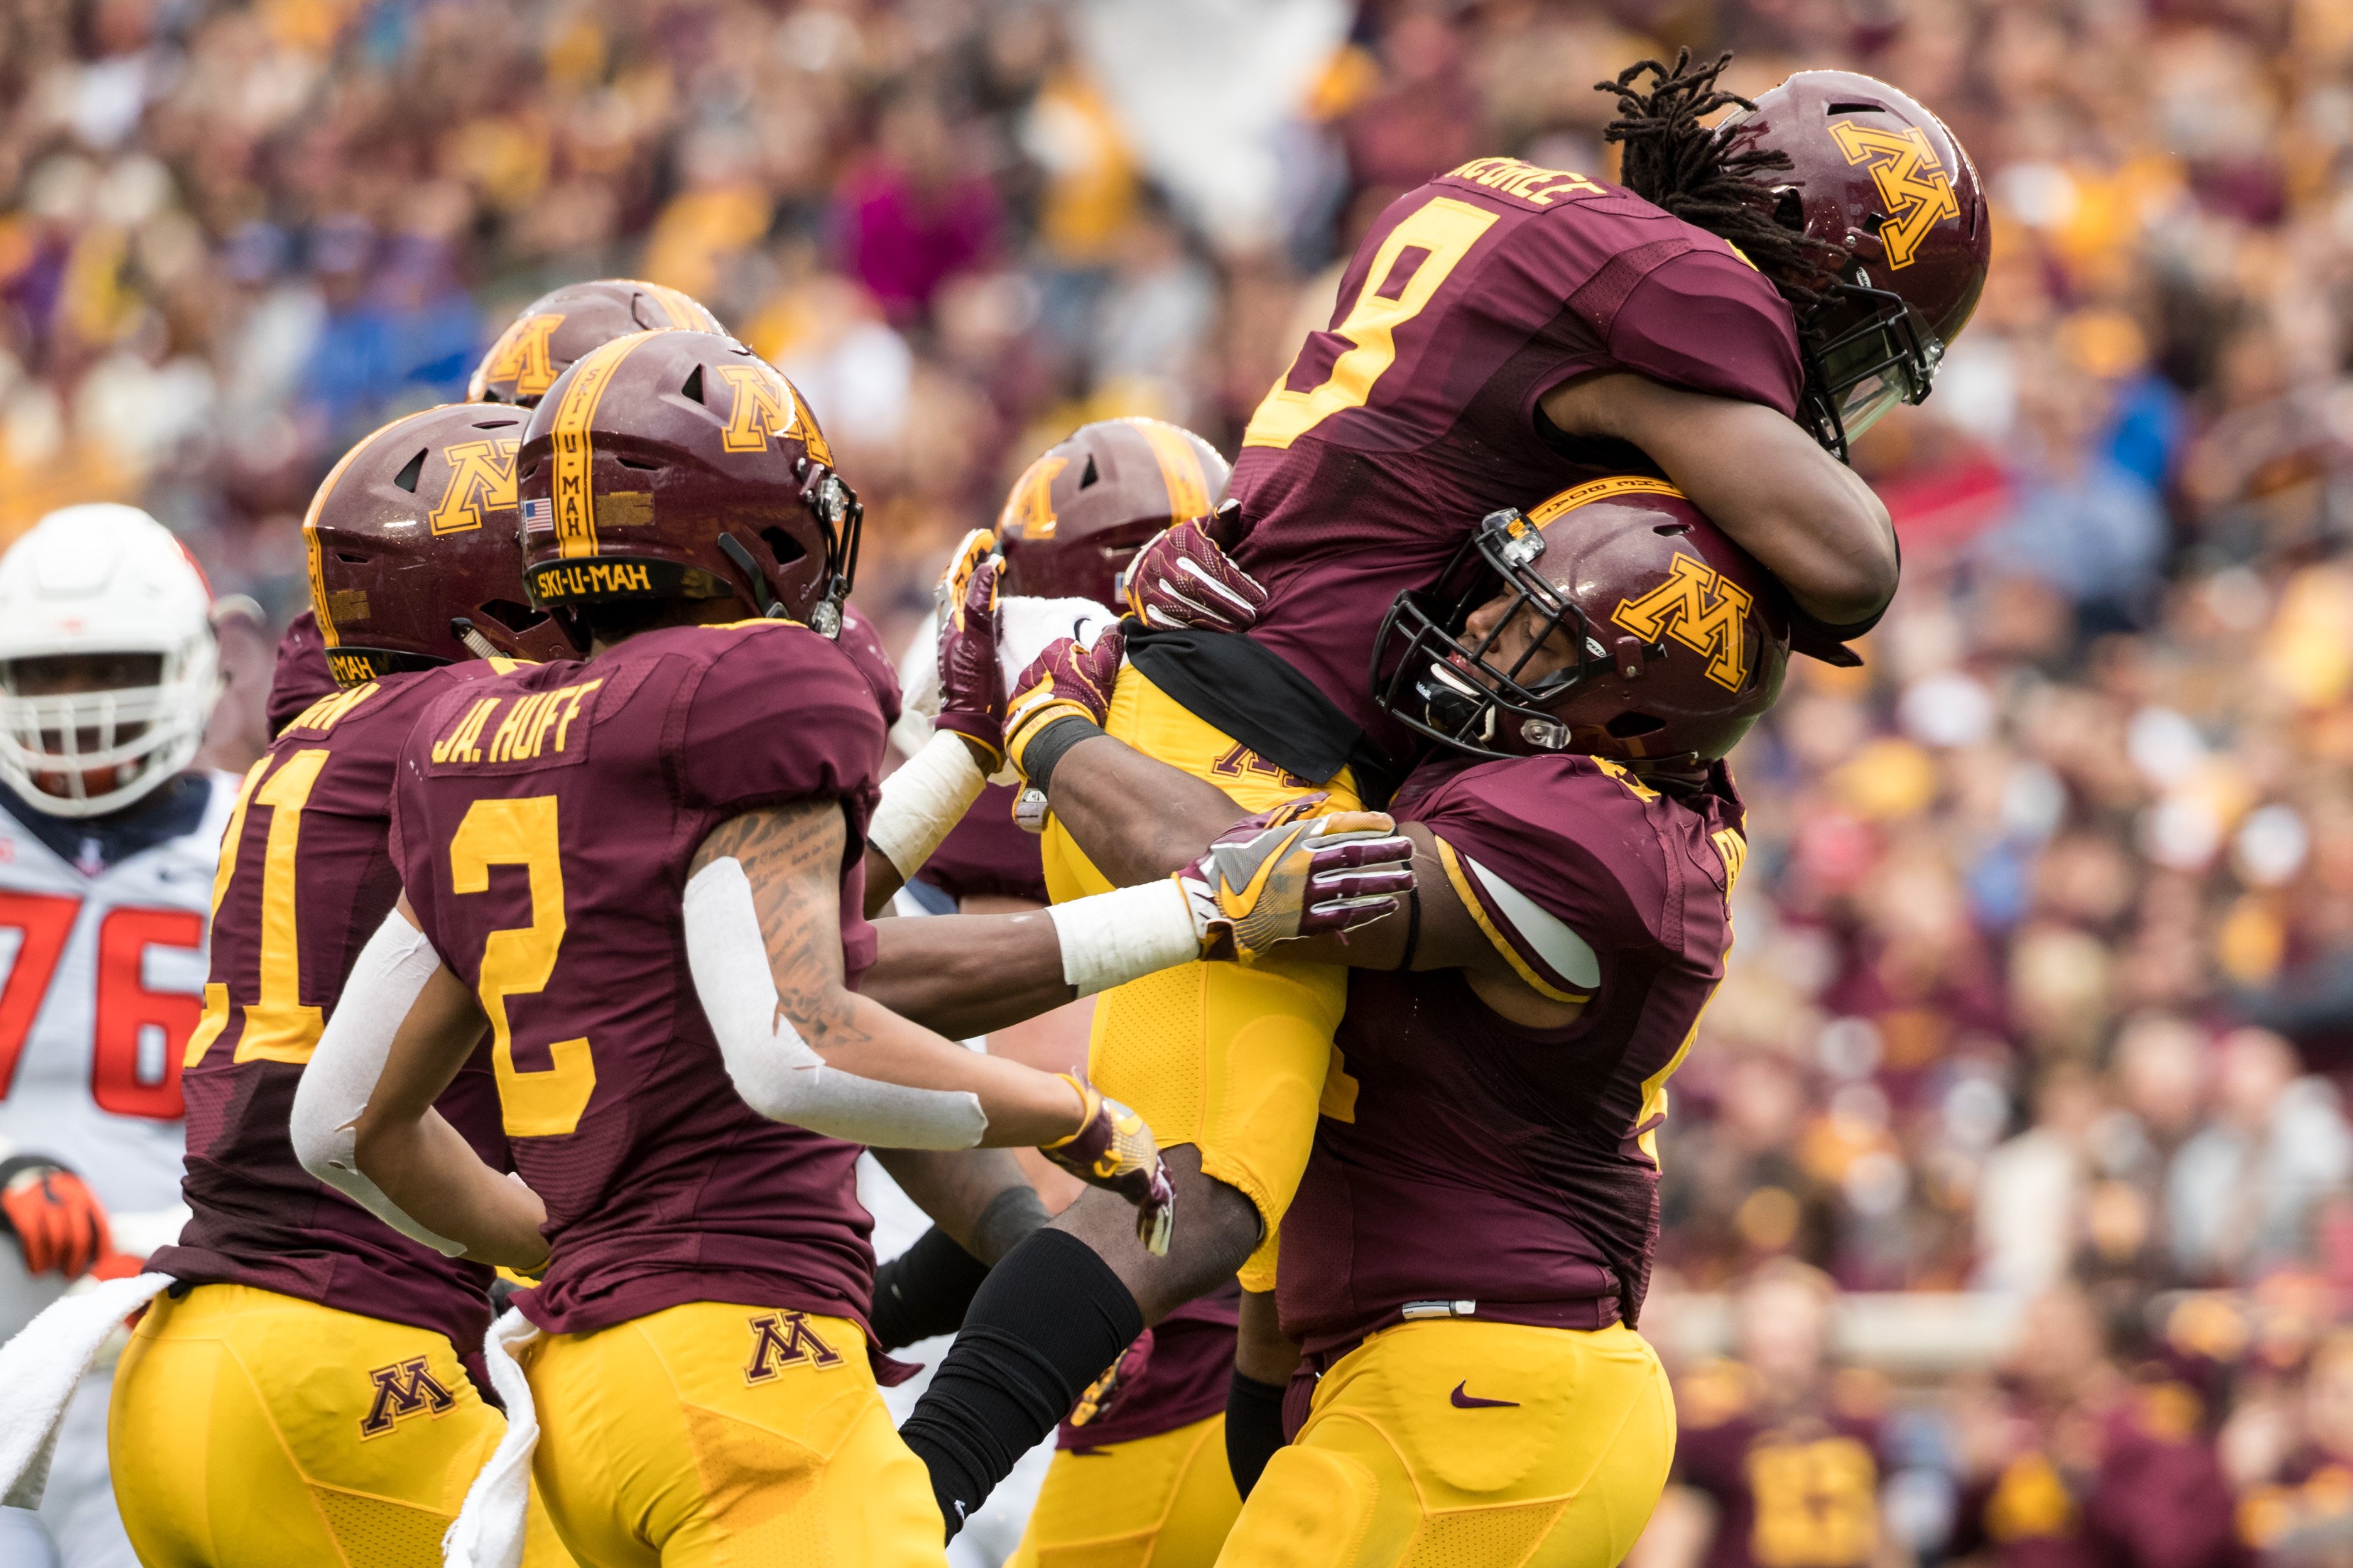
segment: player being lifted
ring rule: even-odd
[[[182,1135],[181,1051],[198,1018],[208,892],[234,784],[226,776],[190,769],[221,686],[207,584],[178,542],[155,520],[132,507],[97,503],[51,512],[0,556],[0,938],[14,946],[0,999],[0,1207],[15,1242],[0,1246],[0,1339],[10,1337],[95,1264],[121,1267],[176,1229]],[[44,1563],[54,1549],[68,1568],[132,1568],[106,1468],[107,1379],[89,1379],[68,1408],[38,1514],[0,1509],[0,1560]]]
[[[1108,731],[1258,810],[1314,786],[1335,810],[1381,800],[1410,758],[1411,736],[1364,685],[1375,632],[1400,591],[1425,587],[1456,551],[1468,519],[1609,475],[1666,478],[1787,587],[1804,645],[1834,657],[1884,608],[1897,577],[1896,546],[1883,508],[1832,453],[1894,403],[1925,397],[1938,358],[1973,308],[1990,246],[1985,205],[1968,159],[1935,116],[1888,85],[1847,72],[1801,72],[1715,129],[1699,117],[1733,104],[1707,68],[1629,71],[1612,138],[1627,143],[1627,187],[1504,159],[1479,159],[1394,202],[1362,242],[1343,280],[1331,330],[1314,333],[1250,421],[1232,481],[1248,536],[1235,555],[1266,596],[1249,637],[1152,631],[1132,637],[1104,716]],[[1240,1268],[1248,1289],[1271,1285],[1275,1226],[1303,1169],[1346,986],[1339,968],[1293,958],[1254,969],[1176,971],[1101,1000],[1090,1068],[1096,1080],[1145,1112],[1166,1144],[1188,1222],[1176,1255],[1159,1261],[1134,1252],[1090,1198],[997,1268],[968,1320],[1032,1352],[955,1349],[903,1433],[932,1467],[946,1511],[973,1505],[1043,1429],[1018,1412],[1067,1402],[1144,1325]],[[1028,784],[1043,789],[1082,727],[1038,704],[1008,739]],[[1254,1363],[1247,1312],[1240,1368],[1271,1397],[1281,1359]],[[1047,864],[1087,865],[1058,815],[1048,829]],[[1058,897],[1116,883],[1098,864]],[[1620,726],[1629,755],[1655,754],[1655,742]]]
[[[1280,1324],[1306,1355],[1287,1407],[1296,1438],[1256,1476],[1220,1562],[1375,1565],[1453,1557],[1609,1568],[1632,1545],[1665,1482],[1674,1438],[1665,1373],[1636,1331],[1657,1233],[1656,1130],[1732,939],[1726,904],[1745,856],[1740,803],[1721,758],[1777,697],[1788,652],[1788,610],[1779,586],[1663,480],[1620,475],[1486,519],[1432,590],[1401,595],[1379,637],[1380,710],[1439,745],[1396,791],[1399,831],[1416,844],[1417,882],[1409,916],[1304,949],[1354,971],[1311,1155],[1282,1233]],[[1214,787],[1109,740],[1091,723],[1053,772],[1051,807],[1099,867],[1122,880],[1149,876],[1169,844],[1230,820],[1240,806]],[[1082,708],[1119,655],[1116,632],[1091,650],[1060,644],[1037,665],[1040,687]],[[950,1363],[934,1385],[990,1415],[989,1394]]]
[[[861,973],[966,1027],[982,1008],[947,985],[980,933],[997,957],[979,991],[1051,1002],[1199,953],[1231,924],[1182,879],[1050,920],[887,921],[879,934],[860,915],[860,851],[882,737],[872,691],[831,639],[856,557],[859,510],[797,392],[735,342],[670,330],[620,338],[577,361],[533,414],[520,459],[526,583],[535,602],[580,616],[593,640],[585,663],[522,669],[445,694],[413,731],[393,809],[405,897],[365,949],[298,1093],[291,1125],[304,1163],[430,1246],[543,1274],[491,1343],[537,1342],[510,1395],[541,1413],[533,1472],[565,1546],[589,1564],[765,1560],[938,1563],[943,1531],[922,1468],[892,1433],[864,1352],[871,1259],[851,1177],[857,1142],[913,1149],[1031,1144],[1137,1205],[1143,1230],[1165,1238],[1168,1194],[1148,1127],[1081,1082],[966,1052],[856,990]],[[484,1163],[432,1109],[486,1026],[517,1181]],[[1297,928],[1314,888],[1318,834],[1250,830]],[[1393,899],[1334,899],[1333,926],[1388,911]],[[489,1490],[520,1482],[494,1464]]]

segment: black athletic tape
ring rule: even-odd
[[[1238,1493],[1246,1500],[1273,1456],[1286,1443],[1282,1407],[1287,1385],[1259,1381],[1236,1369],[1230,1376],[1225,1433],[1226,1452]]]
[[[1050,795],[1050,779],[1053,770],[1066,752],[1084,740],[1105,733],[1103,729],[1092,721],[1074,713],[1051,721],[1024,750],[1023,762],[1030,786]]]
[[[882,1351],[892,1352],[928,1338],[957,1331],[972,1299],[989,1272],[988,1266],[965,1250],[955,1239],[935,1226],[926,1231],[907,1251],[881,1264],[876,1269],[870,1323]]]

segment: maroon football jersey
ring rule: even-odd
[[[1050,901],[1045,884],[1039,836],[1024,831],[1013,819],[1012,809],[1018,793],[1014,786],[988,784],[923,867],[918,878],[959,901],[973,895],[994,895],[1025,900],[1041,905]]]
[[[853,605],[844,605],[838,644],[864,679],[872,691],[886,729],[896,723],[901,714],[902,696],[895,668],[884,647],[875,623]]]
[[[552,1261],[543,1284],[518,1300],[534,1322],[555,1332],[593,1331],[686,1301],[717,1300],[864,1318],[871,1291],[871,1222],[854,1193],[855,1146],[759,1117],[736,1094],[691,984],[681,910],[690,859],[713,827],[745,812],[805,800],[839,800],[849,822],[840,889],[844,963],[852,979],[873,961],[875,932],[861,918],[863,833],[874,796],[884,729],[869,683],[837,646],[799,625],[765,621],[649,631],[582,664],[522,670],[438,700],[413,731],[396,793],[394,841],[408,898],[444,963],[483,996],[514,1168],[546,1204]]]
[[[288,1121],[300,1079],[360,952],[393,908],[401,886],[386,841],[392,791],[403,743],[434,698],[491,676],[491,666],[472,661],[427,672],[392,676],[320,699],[285,725],[269,754],[248,776],[225,834],[215,904],[206,1017],[188,1043],[183,1077],[188,1144],[183,1192],[193,1212],[177,1245],[158,1251],[152,1265],[185,1281],[242,1283],[337,1309],[443,1332],[463,1351],[478,1346],[490,1321],[489,1271],[411,1241],[303,1170],[291,1149]],[[436,1108],[498,1169],[509,1160],[486,1048],[462,1069]]]
[[[1226,1409],[1234,1359],[1240,1293],[1238,1284],[1230,1280],[1219,1290],[1177,1308],[1145,1332],[1151,1342],[1144,1366],[1118,1394],[1111,1407],[1081,1427],[1065,1422],[1059,1430],[1058,1447],[1083,1454],[1114,1445],[1159,1436],[1221,1414]]]
[[[1329,330],[1313,333],[1250,420],[1229,486],[1252,530],[1236,554],[1271,592],[1250,636],[1306,676],[1394,755],[1402,735],[1373,709],[1366,688],[1373,636],[1399,591],[1429,586],[1471,527],[1493,509],[1528,506],[1583,480],[1642,466],[1631,447],[1578,452],[1540,436],[1536,404],[1545,394],[1580,374],[1610,369],[1793,413],[1803,380],[1791,310],[1768,282],[1725,242],[1618,186],[1507,159],[1481,158],[1393,202],[1361,243],[1342,281]]]
[[[1880,1560],[1879,1495],[1883,1477],[1883,1422],[1861,1401],[1828,1397],[1803,1410],[1769,1413],[1756,1407],[1746,1369],[1735,1363],[1706,1364],[1676,1380],[1678,1415],[1673,1479],[1707,1495],[1715,1505],[1715,1525],[1702,1568],[1868,1568]]]
[[[339,689],[328,664],[323,638],[312,611],[305,609],[293,617],[277,647],[270,688],[266,703],[266,716],[272,737],[281,732],[290,721],[320,699]]]
[[[1583,1011],[1565,1028],[1524,1028],[1486,1008],[1458,969],[1411,973],[1354,970],[1311,1160],[1283,1226],[1278,1301],[1284,1328],[1313,1354],[1350,1343],[1406,1316],[1458,1315],[1587,1330],[1638,1316],[1658,1235],[1656,1131],[1667,1112],[1666,1082],[1694,1039],[1698,1016],[1721,978],[1731,935],[1726,900],[1745,852],[1740,803],[1720,764],[1707,790],[1680,798],[1651,790],[1611,762],[1563,754],[1475,763],[1454,758],[1411,773],[1390,806],[1398,820],[1422,822],[1438,839],[1451,881],[1525,980],[1556,997],[1585,996]],[[1546,915],[1582,939],[1583,955],[1572,963]]]

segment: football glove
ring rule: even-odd
[[[1123,1393],[1135,1385],[1148,1365],[1154,1344],[1153,1330],[1145,1328],[1111,1367],[1086,1387],[1066,1419],[1070,1426],[1081,1428],[1108,1415]]]
[[[1106,1098],[1081,1078],[1067,1073],[1060,1074],[1081,1096],[1086,1108],[1081,1128],[1068,1138],[1039,1149],[1043,1157],[1089,1184],[1114,1192],[1137,1206],[1137,1235],[1150,1254],[1166,1256],[1173,1230],[1174,1191],[1149,1125],[1130,1108]]]
[[[1238,634],[1250,629],[1268,597],[1265,588],[1232,563],[1201,521],[1187,521],[1157,535],[1138,552],[1126,574],[1124,597],[1129,613],[1154,628],[1195,628]]]
[[[75,1173],[52,1162],[29,1157],[10,1161],[0,1186],[0,1215],[18,1240],[29,1273],[59,1273],[69,1279],[79,1278],[115,1251],[103,1206],[88,1186]]]
[[[1080,717],[1097,726],[1103,724],[1124,656],[1124,637],[1115,626],[1101,631],[1092,646],[1082,646],[1069,638],[1057,639],[1019,673],[1007,704],[1003,731],[1005,750],[1027,783],[1033,776],[1023,762],[1029,744],[1056,721],[1066,717]]]
[[[1001,764],[1006,699],[997,650],[998,595],[1001,563],[993,558],[994,536],[984,529],[967,533],[939,585],[937,658],[942,702],[934,728],[957,734],[975,747],[984,773],[993,772]]]
[[[1383,813],[1349,812],[1323,816],[1306,815],[1327,797],[1316,793],[1235,824],[1174,877],[1188,900],[1205,956],[1229,956],[1246,964],[1254,963],[1277,942],[1292,938],[1345,931],[1394,913],[1413,884],[1411,840],[1394,833],[1394,820]]]

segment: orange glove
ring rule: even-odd
[[[0,1165],[0,1217],[18,1239],[27,1269],[36,1274],[58,1272],[69,1279],[78,1279],[114,1250],[104,1209],[88,1185],[69,1169],[45,1159],[20,1157]]]

